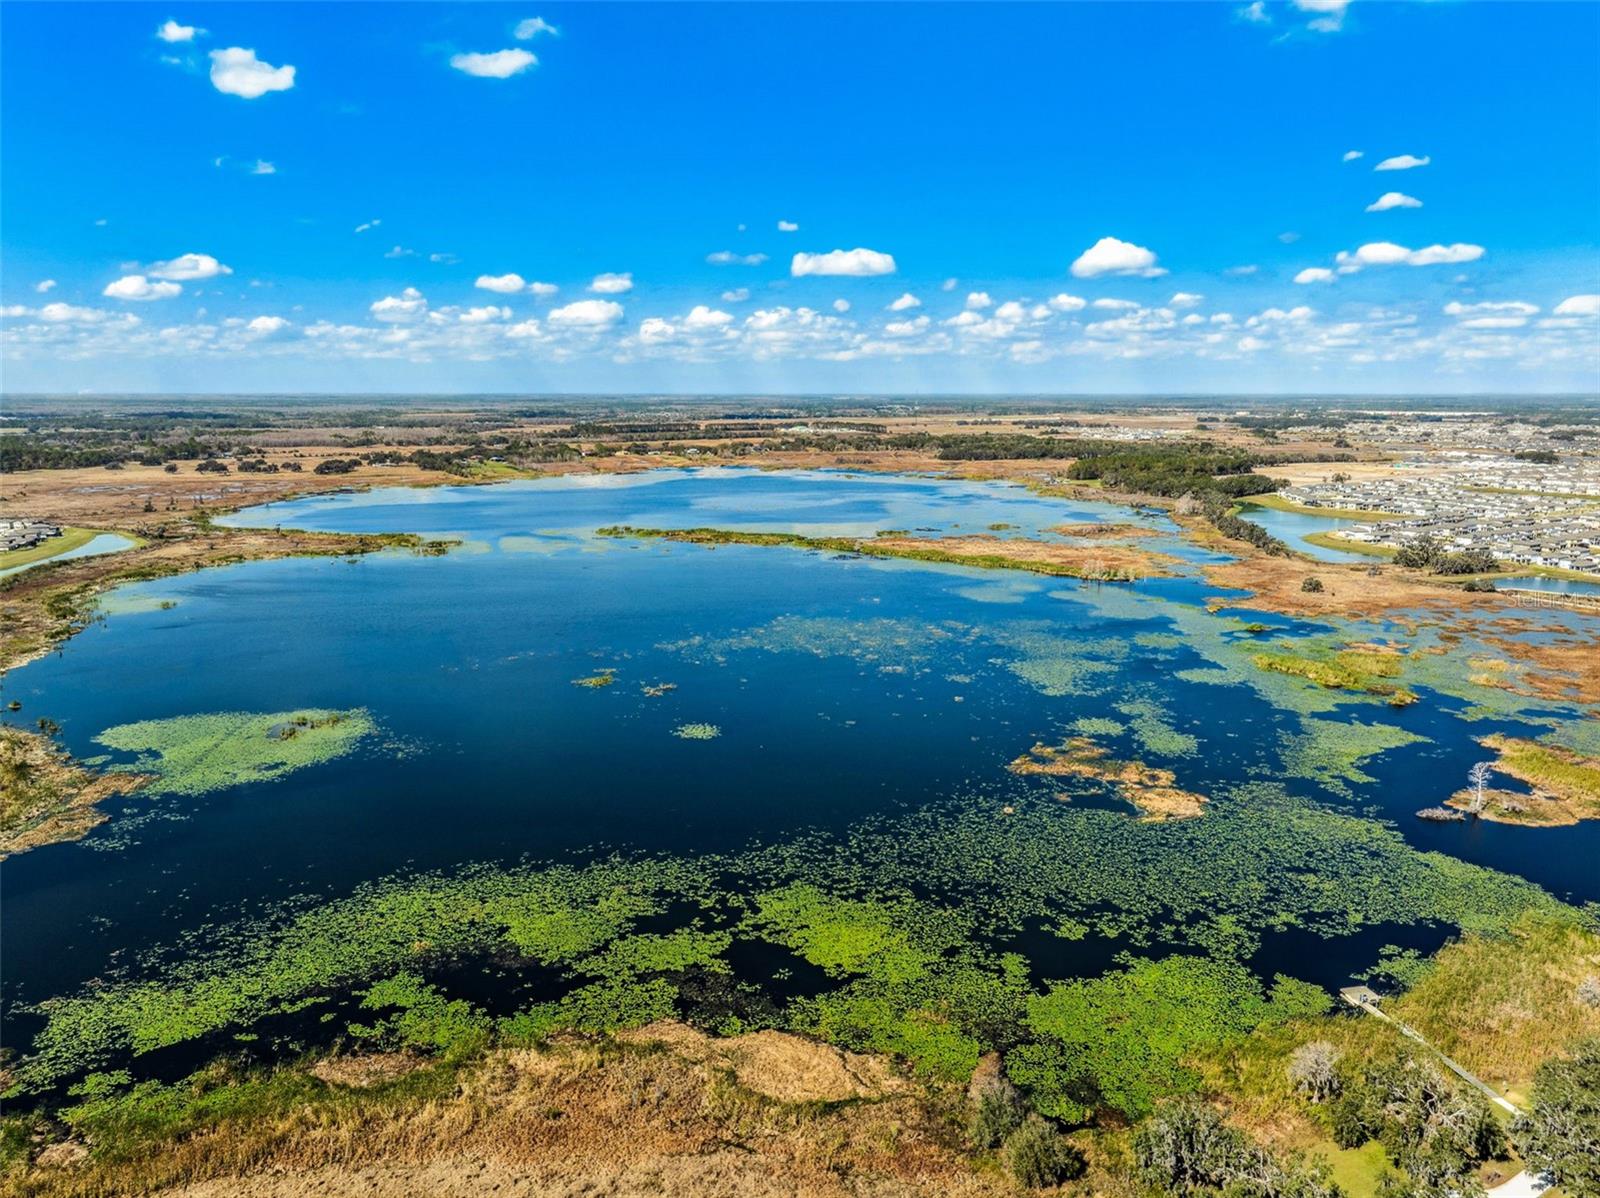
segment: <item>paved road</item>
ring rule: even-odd
[[[1535,1198],[1553,1185],[1553,1179],[1548,1175],[1531,1173],[1525,1170],[1519,1173],[1498,1186],[1488,1189],[1487,1193],[1495,1198]]]
[[[1352,992],[1343,992],[1342,996],[1346,1002],[1395,1026],[1404,1034],[1424,1045],[1436,1054],[1444,1064],[1503,1109],[1514,1115],[1521,1113],[1517,1107],[1436,1047],[1405,1023],[1386,1014],[1373,1002],[1357,996]],[[1487,1193],[1495,1198],[1536,1198],[1553,1185],[1554,1180],[1549,1174],[1537,1174],[1524,1170],[1499,1185],[1488,1189]]]

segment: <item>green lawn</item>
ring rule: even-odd
[[[1287,512],[1332,518],[1368,521],[1400,519],[1405,518],[1392,513],[1375,510],[1311,507],[1297,504],[1276,494],[1253,495],[1240,501],[1243,507],[1256,506]]]
[[[1340,1149],[1331,1141],[1311,1147],[1308,1155],[1327,1162],[1339,1187],[1350,1198],[1371,1198],[1376,1193],[1379,1178],[1392,1167],[1383,1145],[1377,1141],[1371,1141],[1357,1148]]]
[[[60,536],[48,539],[30,548],[7,551],[0,554],[0,570],[28,565],[54,557],[60,554],[80,547],[101,534],[102,530],[69,526],[64,528]]]
[[[1312,533],[1300,538],[1306,542],[1326,549],[1339,550],[1376,557],[1388,558],[1394,556],[1395,550],[1389,547],[1351,540],[1339,537],[1330,533]]]

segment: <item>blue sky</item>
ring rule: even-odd
[[[1268,0],[1244,3],[1007,5],[27,4],[1,6],[0,281],[7,391],[1020,392],[1431,392],[1600,390],[1600,5]]]

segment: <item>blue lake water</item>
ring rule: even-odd
[[[1273,509],[1246,503],[1240,513],[1241,517],[1258,525],[1299,552],[1317,560],[1335,562],[1372,561],[1373,557],[1355,551],[1329,548],[1306,541],[1308,535],[1327,533],[1355,525],[1361,521]]]
[[[23,704],[11,721],[53,718],[75,755],[94,757],[102,730],[133,721],[209,713],[366,708],[381,731],[356,753],[284,777],[205,794],[112,802],[113,819],[81,842],[44,847],[6,861],[0,886],[6,1004],[21,1035],[36,1025],[19,1007],[77,987],[158,947],[300,896],[339,897],[374,879],[479,863],[589,860],[612,852],[721,853],[939,806],[1050,801],[1062,811],[1129,808],[1113,798],[1080,795],[1068,806],[1005,767],[1036,743],[1060,744],[1080,720],[1118,720],[1106,743],[1125,757],[1165,752],[1181,786],[1205,794],[1283,775],[1278,745],[1300,720],[1244,683],[1185,680],[1182,673],[1217,669],[1198,631],[1226,625],[1228,638],[1262,635],[1207,609],[1218,591],[1195,577],[1105,587],[1025,574],[747,546],[708,547],[594,537],[600,525],[774,529],[856,535],[884,529],[1038,535],[1064,523],[1142,522],[1170,538],[1170,525],[1110,505],[1046,499],[1009,485],[828,473],[663,472],[325,496],[250,509],[230,519],[249,526],[448,535],[460,542],[448,555],[257,561],[122,588],[107,615],[53,655],[10,674],[4,695]],[[1385,721],[1428,738],[1373,758],[1342,796],[1295,777],[1288,789],[1340,809],[1392,820],[1412,844],[1522,875],[1569,899],[1600,899],[1596,824],[1546,832],[1484,824],[1422,824],[1411,813],[1446,798],[1481,751],[1472,739],[1518,720],[1459,721],[1446,704],[1425,701],[1399,712],[1365,706],[1354,718]],[[1389,942],[1431,950],[1449,928],[1369,929],[1323,960],[1282,932],[1264,940],[1255,961],[1333,986]],[[1033,933],[1041,977],[1100,971],[1117,946]],[[1298,621],[1246,611],[1275,635],[1318,631]],[[1150,711],[1179,748],[1133,739]],[[715,725],[716,739],[691,741],[673,733],[687,724]],[[611,670],[608,687],[572,683]]]
[[[51,562],[56,562],[117,552],[132,547],[135,543],[131,538],[115,533],[101,533],[79,546],[44,559],[0,570],[0,579]]]

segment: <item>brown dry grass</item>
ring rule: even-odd
[[[777,1101],[745,1086],[724,1045],[709,1045],[700,1034],[659,1026],[641,1043],[569,1042],[544,1050],[499,1050],[462,1073],[453,1094],[408,1104],[385,1100],[382,1089],[347,1091],[340,1103],[306,1106],[270,1121],[224,1124],[118,1164],[91,1160],[35,1167],[10,1192],[30,1197],[162,1193],[170,1197],[461,1194],[612,1194],[808,1195],[816,1197],[1015,1194],[1011,1182],[976,1165],[963,1148],[960,1118],[966,1107],[958,1086],[935,1088],[884,1074],[882,1085],[839,1100]],[[835,1082],[841,1053],[799,1038],[771,1032],[741,1039],[754,1069],[774,1065],[791,1080]]]
[[[1600,976],[1600,933],[1571,923],[1527,916],[1508,937],[1469,937],[1442,950],[1429,973],[1393,1005],[1393,1013],[1486,1081],[1524,1096],[1537,1065],[1586,1037],[1600,1036],[1600,1009],[1583,1002],[1577,988],[1586,977]]]
[[[928,538],[884,536],[871,540],[872,547],[913,556],[930,550],[959,559],[1002,560],[1021,569],[1045,568],[1043,572],[1096,577],[1106,575],[1134,578],[1164,576],[1172,573],[1173,558],[1136,547],[1109,544],[1075,545],[981,535],[965,536]]]
[[[1158,535],[1157,531],[1147,526],[1123,523],[1090,523],[1065,524],[1052,527],[1049,531],[1058,534],[1083,539],[1107,539],[1149,537]]]
[[[108,798],[131,793],[146,782],[145,776],[122,773],[102,774],[78,765],[63,751],[44,736],[13,727],[0,728],[0,859],[44,844],[77,839],[107,818],[96,806]]]
[[[848,1052],[778,1031],[766,1030],[725,1038],[712,1036],[684,1024],[667,1021],[616,1034],[623,1043],[663,1046],[684,1060],[731,1072],[738,1084],[758,1095],[783,1103],[838,1103],[853,1099],[878,1098],[907,1091],[907,1082],[893,1071],[885,1058]]]
[[[1175,774],[1170,770],[1135,761],[1108,760],[1106,750],[1087,738],[1074,736],[1060,748],[1039,744],[1010,763],[1008,770],[1019,775],[1044,775],[1060,777],[1080,777],[1112,783],[1123,798],[1144,812],[1143,820],[1150,822],[1197,817],[1204,814],[1205,796],[1179,789],[1175,784]]]
[[[345,475],[315,475],[314,466],[328,458],[348,459],[353,451],[336,448],[300,446],[288,452],[270,452],[264,460],[281,466],[291,460],[303,466],[300,472],[281,471],[276,474],[198,474],[195,461],[181,461],[175,474],[156,466],[127,465],[122,469],[86,468],[10,472],[0,486],[0,502],[8,516],[45,519],[72,525],[130,531],[173,515],[203,508],[213,511],[231,510],[290,497],[356,487],[432,484],[463,481],[441,472],[424,470],[410,464],[394,466],[362,466]],[[144,511],[147,499],[156,511]]]

